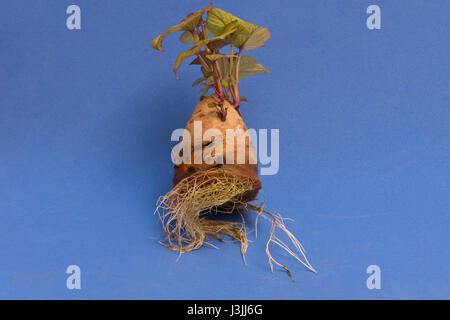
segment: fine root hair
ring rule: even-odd
[[[222,234],[228,236],[234,241],[239,241],[241,245],[241,253],[245,263],[245,254],[248,247],[247,233],[244,219],[241,212],[242,209],[250,209],[258,214],[255,223],[255,230],[257,234],[257,224],[260,216],[272,223],[270,236],[266,244],[266,252],[272,272],[274,263],[286,271],[289,277],[292,277],[288,268],[273,258],[270,249],[272,243],[280,247],[313,272],[316,272],[305,255],[305,250],[299,241],[285,226],[285,219],[278,213],[264,210],[263,204],[257,206],[245,202],[242,197],[245,192],[252,190],[255,181],[251,178],[233,174],[231,169],[215,168],[195,173],[183,179],[171,190],[166,194],[158,199],[155,213],[158,213],[165,232],[168,236],[166,242],[161,242],[166,248],[183,253],[198,249],[205,244],[215,247],[208,239],[213,238],[223,242]],[[232,222],[207,218],[210,214],[225,213],[230,214],[237,211],[242,217],[242,222]],[[276,229],[280,229],[286,234],[294,248],[293,250],[276,236]]]
[[[268,240],[266,244],[266,253],[269,259],[269,264],[273,273],[273,263],[284,269],[290,278],[292,278],[290,270],[285,266],[274,259],[270,251],[270,244],[273,243],[280,247],[287,252],[312,272],[317,273],[317,272],[312,266],[306,256],[305,251],[306,251],[297,238],[289,231],[285,225],[286,218],[283,218],[277,211],[270,212],[263,209],[263,204],[257,206],[247,203],[245,207],[258,213],[255,223],[255,229],[257,235],[257,227],[258,219],[260,216],[272,223],[271,232]],[[275,235],[277,228],[281,229],[287,236],[296,250],[293,250]]]
[[[204,244],[212,244],[206,241],[208,236],[224,241],[219,234],[230,236],[233,240],[241,242],[241,252],[244,256],[248,246],[244,222],[232,222],[207,219],[205,215],[213,213],[232,213],[237,209],[245,204],[242,200],[242,194],[252,189],[254,181],[250,178],[232,174],[228,169],[211,169],[193,174],[183,179],[168,193],[158,199],[156,211],[159,215],[164,229],[168,236],[168,243],[161,243],[168,248],[183,253],[198,249]]]

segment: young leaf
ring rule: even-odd
[[[196,79],[192,85],[193,87],[198,85],[199,84],[204,80],[205,80],[205,77],[201,77],[201,78]]]
[[[245,42],[253,31],[258,27],[248,22],[246,22],[218,8],[215,8],[207,12],[207,27],[213,35],[218,36],[222,34],[227,25],[234,21],[237,21],[235,30],[233,33],[233,43],[235,46],[240,48]]]
[[[219,68],[222,74],[221,84],[225,87],[226,87],[230,86],[230,82],[234,81],[234,76],[230,75],[230,59],[219,59],[217,60],[219,67]],[[236,63],[236,59],[233,59],[233,70],[235,67]]]
[[[215,8],[209,11],[208,10],[207,16],[206,25],[209,31],[215,36],[222,34],[225,27],[227,25],[231,22],[239,19],[232,15],[220,9]]]
[[[248,56],[242,56],[240,60],[239,67],[239,80],[243,79],[248,76],[253,75],[255,75],[265,73],[271,73],[270,71],[260,64],[253,59],[252,57]]]
[[[241,22],[238,29],[235,33],[233,41],[234,46],[241,48],[244,44],[249,38],[252,33],[258,26],[252,24],[248,22],[242,21]]]
[[[223,40],[228,36],[235,32],[239,27],[239,22],[236,20],[235,20],[226,25],[222,30],[221,33],[210,39],[206,40],[205,39],[205,44],[208,44],[219,40]]]
[[[177,71],[183,61],[188,58],[194,55],[199,53],[202,47],[197,45],[186,51],[178,55],[173,71],[177,79],[179,79],[178,74],[177,76]]]
[[[175,66],[173,70],[178,80],[177,71],[182,62],[187,58],[193,55],[200,53],[202,46],[206,46],[207,43],[218,40],[222,40],[223,39],[230,34],[236,29],[237,21],[232,21],[234,22],[229,23],[223,30],[222,34],[213,38],[208,40],[204,40],[196,42],[196,46],[195,46],[188,50],[180,54],[177,59],[176,62]]]
[[[267,28],[257,26],[256,28],[250,35],[243,45],[243,49],[248,50],[253,50],[262,47],[266,41],[270,38],[271,34]]]
[[[223,77],[224,78],[230,77],[229,76],[229,72],[230,68],[229,63],[229,59],[218,59],[217,61],[221,72]],[[234,58],[233,63],[236,63],[236,59],[235,60]]]
[[[189,43],[194,44],[199,41],[199,38],[197,34],[193,32],[189,31],[184,31],[180,37],[180,41],[184,43]]]
[[[198,24],[203,14],[207,12],[213,8],[213,4],[211,4],[205,8],[198,11],[189,15],[178,24],[170,28],[160,35],[153,40],[151,44],[153,48],[158,50],[163,51],[162,43],[165,37],[170,34],[175,32],[182,31],[193,31]]]
[[[228,42],[224,40],[220,39],[219,40],[211,41],[207,44],[208,48],[213,51],[217,50],[221,50],[220,49],[228,44]]]

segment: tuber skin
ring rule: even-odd
[[[174,166],[173,184],[175,185],[180,181],[191,174],[200,171],[204,171],[218,166],[225,169],[229,169],[233,173],[244,178],[249,178],[255,181],[252,190],[246,192],[242,197],[248,202],[256,199],[259,191],[262,187],[262,183],[258,177],[258,167],[254,145],[249,137],[245,141],[245,163],[238,165],[236,156],[238,152],[238,143],[235,141],[233,150],[229,150],[234,156],[233,164],[227,163],[227,155],[226,143],[223,143],[222,154],[215,154],[222,157],[224,163],[218,163],[215,160],[213,164],[208,164],[204,163],[198,164],[191,163],[187,164],[183,163]],[[190,137],[194,137],[194,121],[202,121],[202,130],[201,135],[209,129],[216,129],[220,131],[225,140],[227,129],[241,129],[246,132],[247,128],[242,117],[239,114],[231,105],[228,101],[224,101],[224,107],[229,110],[226,119],[222,120],[221,116],[212,108],[207,106],[215,99],[212,97],[208,97],[203,99],[198,103],[191,116],[185,128],[190,133]],[[191,159],[194,159],[194,139],[191,139]],[[207,145],[202,145],[202,154]]]

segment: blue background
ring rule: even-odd
[[[149,41],[189,13],[207,5],[206,1],[84,1],[2,1],[0,26],[0,298],[60,298],[261,299],[326,299],[450,298],[449,238],[450,181],[450,54],[449,1],[365,1],[357,0],[335,1],[215,1],[216,6],[254,23],[268,27],[273,34],[266,47],[250,53],[274,73],[246,79],[241,84],[241,93],[250,100],[241,106],[249,128],[280,128],[280,171],[276,176],[262,176],[264,189],[259,200],[266,200],[266,206],[296,220],[287,224],[307,249],[310,261],[319,272],[316,276],[279,249],[272,252],[294,272],[294,284],[280,269],[271,274],[264,248],[270,226],[260,221],[258,238],[250,244],[245,267],[237,244],[219,244],[220,250],[209,247],[181,256],[157,244],[164,236],[154,210],[157,197],[170,189],[173,170],[169,151],[171,131],[184,126],[199,98],[191,83],[199,74],[199,68],[183,65],[177,82],[171,71],[176,55],[185,47],[173,35],[166,40],[164,54],[151,49]],[[67,290],[65,268],[73,263],[82,267],[82,290]],[[66,7],[72,3],[81,6],[82,29],[70,31],[66,28]],[[366,29],[366,7],[378,3],[382,13],[382,30]],[[381,291],[366,289],[366,268],[373,264],[382,267]]]

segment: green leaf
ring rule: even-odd
[[[199,53],[201,49],[201,46],[197,45],[186,51],[178,55],[177,59],[176,60],[175,65],[173,69],[173,71],[177,79],[179,79],[178,74],[177,76],[177,71],[180,66],[184,60],[194,55]]]
[[[223,78],[225,78],[229,77],[229,68],[230,70],[229,63],[229,59],[218,59],[217,61],[222,74]],[[236,59],[235,58],[233,62],[235,63]]]
[[[224,29],[222,34],[213,38],[213,39],[198,41],[196,45],[190,49],[180,54],[177,59],[173,71],[178,80],[178,78],[177,71],[183,61],[189,57],[194,55],[200,53],[202,47],[205,46],[208,42],[213,41],[220,40],[224,38],[235,30],[237,23],[238,22],[231,22],[231,23],[227,25]],[[191,62],[192,64],[195,60]]]
[[[239,67],[239,80],[243,79],[248,76],[253,75],[255,75],[265,73],[271,73],[270,71],[256,61],[256,60],[249,56],[242,56],[240,60]]]
[[[223,28],[221,33],[210,39],[206,40],[204,40],[205,45],[221,40],[223,40],[233,33],[237,30],[239,26],[239,22],[236,20],[235,20],[226,25],[225,28]]]
[[[227,25],[233,21],[239,19],[232,15],[220,9],[216,8],[215,8],[208,11],[207,16],[206,25],[208,30],[215,36],[222,34],[225,27]]]
[[[232,22],[237,21],[235,30],[233,32],[233,43],[235,46],[240,48],[247,40],[250,34],[258,27],[250,23],[242,20],[218,8],[215,8],[207,12],[207,28],[211,31],[213,35],[218,36],[222,35],[227,25],[228,25]]]
[[[190,43],[194,44],[198,42],[199,41],[199,37],[198,37],[197,33],[196,33],[189,31],[184,31],[180,37],[180,41],[184,43]]]
[[[239,26],[239,21],[237,20],[233,20],[224,27],[221,33],[215,36],[216,37],[211,40],[220,39],[225,39],[225,37],[237,30]]]
[[[175,32],[182,31],[193,31],[200,21],[201,18],[204,13],[207,12],[213,8],[213,6],[211,3],[209,6],[194,13],[190,14],[178,24],[172,27],[167,30],[162,34],[155,38],[151,43],[152,47],[160,51],[164,51],[162,45],[164,38],[168,35]]]
[[[241,48],[249,38],[252,33],[258,26],[252,24],[244,21],[241,21],[241,22],[238,29],[235,33],[233,40],[233,43],[236,47]]]
[[[228,59],[218,59],[217,61],[222,74],[222,78],[221,83],[223,86],[228,87],[230,84],[230,79],[231,81],[232,77],[230,77],[230,60]],[[237,59],[233,59],[233,65],[234,65],[233,69],[235,68],[236,60]]]
[[[270,31],[266,28],[257,26],[256,28],[250,35],[243,45],[243,49],[248,50],[253,50],[262,47],[265,43],[270,37],[271,36]]]
[[[213,51],[218,50],[219,50],[223,47],[229,44],[227,41],[220,39],[219,40],[211,41],[207,44],[208,48]]]

